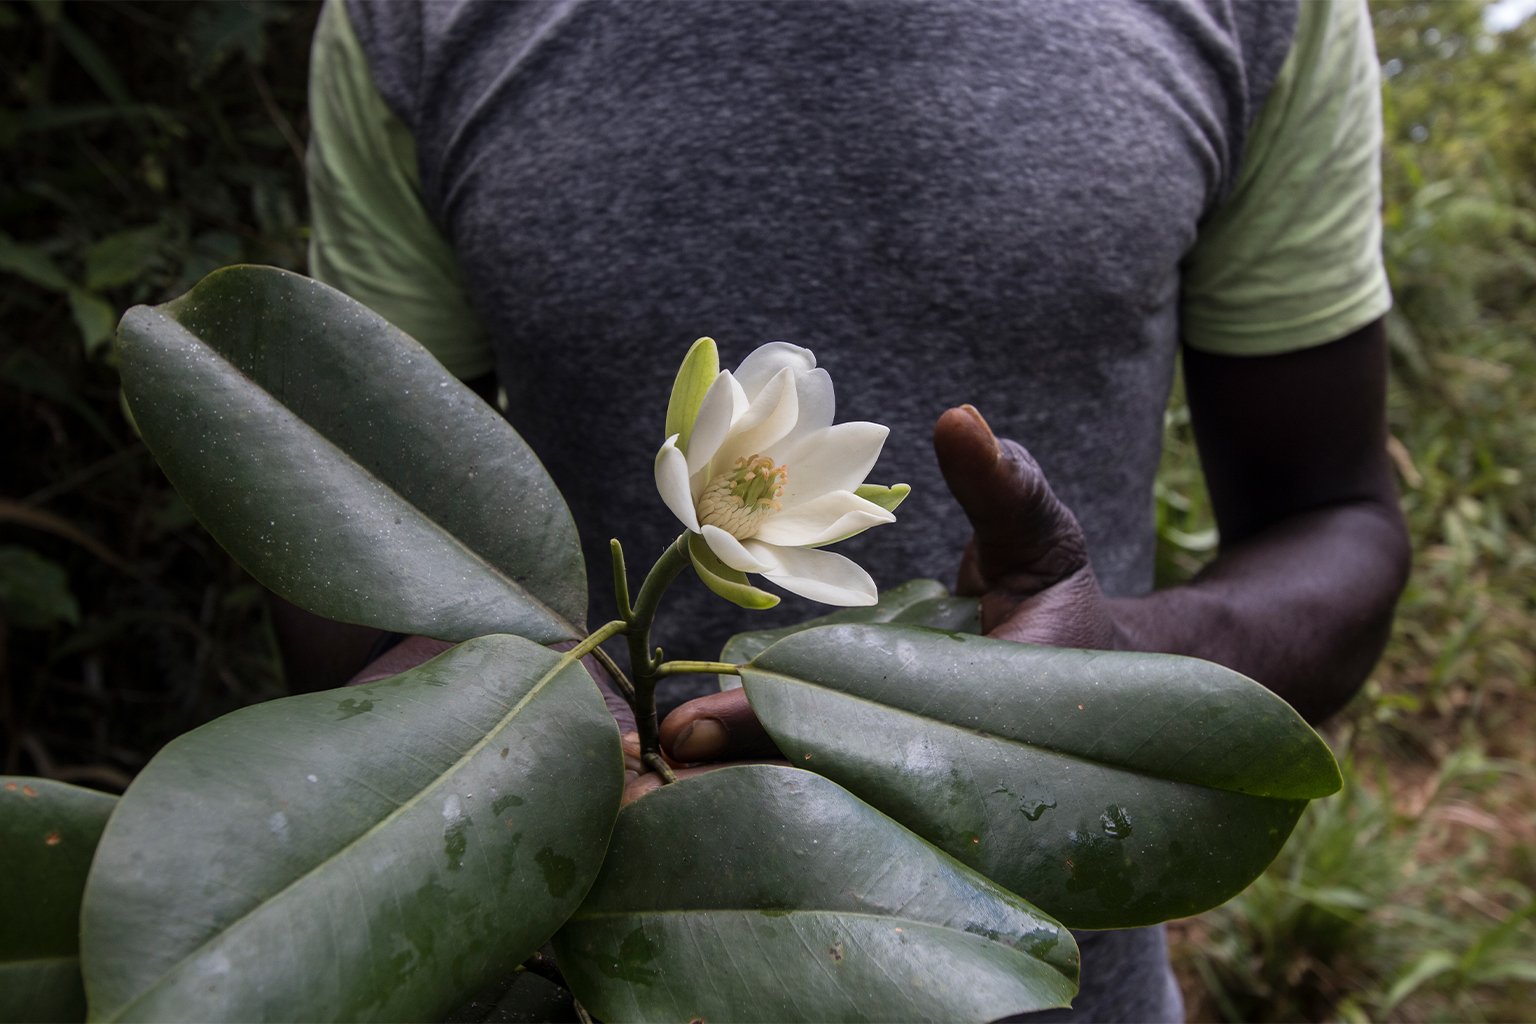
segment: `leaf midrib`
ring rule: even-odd
[[[1027,950],[981,933],[918,918],[890,916],[865,912],[824,909],[792,910],[770,913],[760,909],[719,907],[690,909],[621,911],[583,914],[578,913],[567,920],[567,925],[637,917],[711,916],[748,915],[793,919],[797,916],[852,918],[888,924],[898,928],[904,925],[928,928],[983,940],[1018,953],[1066,976],[1055,964]]]
[[[339,859],[361,843],[422,802],[429,793],[441,785],[488,745],[492,737],[501,732],[543,688],[576,661],[567,654],[561,656],[546,674],[538,679],[528,692],[477,741],[444,772],[377,822],[319,861],[310,869],[295,877],[209,937],[165,970],[129,1002],[124,1004],[111,1017],[91,1017],[93,1021],[117,1021],[149,997],[167,980],[223,937],[279,899],[293,888]]]
[[[362,476],[376,483],[453,545],[468,554],[473,561],[486,569],[494,578],[552,620],[556,626],[566,628],[570,635],[567,639],[578,637],[581,631],[539,597],[504,572],[484,555],[444,526],[390,483],[362,464],[321,430],[291,408],[213,345],[202,338],[180,321],[156,307],[146,307],[147,310],[171,324],[189,340],[209,352],[223,365],[267,399],[297,424],[303,427]]]
[[[1309,799],[1300,797],[1284,797],[1248,792],[1191,781],[1088,756],[1043,743],[1025,741],[981,728],[963,726],[865,696],[856,694],[805,678],[750,665],[745,670],[826,692],[851,700],[969,735],[982,737],[1022,748],[1043,751],[1075,761],[1167,782],[1257,799],[1287,801]]]

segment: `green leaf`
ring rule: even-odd
[[[715,342],[707,337],[699,339],[690,347],[675,378],[666,413],[664,437],[679,435],[677,447],[685,453],[698,412],[706,392],[719,373],[719,360]]]
[[[0,271],[16,274],[38,286],[55,291],[68,291],[72,285],[70,281],[47,254],[37,247],[18,243],[8,235],[0,232]]]
[[[105,96],[115,105],[127,105],[132,103],[132,96],[112,62],[90,37],[65,18],[61,10],[56,8],[54,17],[50,22],[51,32],[75,58],[81,67],[97,85]]]
[[[475,998],[444,1017],[444,1024],[536,1024],[540,1022],[569,1021],[575,1016],[570,992],[562,986],[523,969],[478,993]]]
[[[63,567],[27,548],[16,546],[0,546],[0,607],[9,623],[17,627],[31,629],[45,629],[59,623],[78,624],[80,615],[78,603],[70,589],[68,577]]]
[[[114,288],[136,281],[159,262],[159,248],[164,238],[165,228],[159,225],[150,225],[116,232],[95,243],[85,254],[86,287],[93,290]]]
[[[951,625],[957,617],[954,607],[980,609],[975,599],[951,598],[943,584],[930,579],[914,579],[882,590],[875,605],[845,608],[790,626],[734,634],[724,645],[720,660],[739,664],[750,660],[782,638],[817,626],[842,623],[888,622],[895,620],[909,621],[919,625],[930,625],[923,616],[930,612],[940,619],[943,628],[958,628]],[[722,690],[741,686],[739,676],[720,676]],[[911,620],[901,619],[908,612],[920,617]]]
[[[979,599],[972,597],[960,597],[945,595],[930,598],[916,602],[901,610],[890,622],[920,626],[946,632],[956,632],[979,634],[981,630]]]
[[[574,524],[557,489],[531,450],[500,415],[454,378],[421,347],[362,305],[323,285],[273,268],[235,267],[211,274],[188,294],[162,307],[135,307],[124,317],[119,338],[124,393],[143,437],[180,493],[215,538],[263,584],[294,603],[332,619],[452,640],[499,632],[517,633],[545,643],[578,637],[586,606],[586,579]]]
[[[1195,913],[1220,903],[1246,886],[1276,855],[1308,800],[1337,791],[1341,778],[1327,746],[1283,700],[1237,673],[1197,659],[1037,647],[891,624],[833,626],[797,633],[775,644],[741,671],[749,701],[788,760],[824,774],[965,862],[1076,928],[1132,927]]]
[[[873,484],[863,484],[856,488],[855,494],[859,497],[872,502],[889,511],[894,512],[910,493],[911,489],[910,485],[903,483],[888,486]]]
[[[1456,955],[1446,950],[1433,949],[1426,952],[1396,980],[1382,1001],[1380,1013],[1387,1016],[1405,999],[1420,987],[1440,975],[1456,971],[1459,962]]]
[[[623,785],[618,733],[596,686],[576,661],[514,636],[489,636],[470,641],[409,672],[371,684],[283,699],[234,712],[169,743],[129,788],[104,834],[86,890],[80,929],[85,978],[94,1020],[239,1020],[430,1019],[452,1010],[534,951],[579,904],[601,864]]]
[[[878,505],[888,511],[892,511],[901,504],[910,492],[910,485],[900,484],[889,486],[870,484],[859,485],[856,491],[857,495]],[[866,526],[811,546],[817,548],[827,547],[841,542],[859,534],[870,527]]]
[[[291,16],[289,10],[282,6],[247,0],[247,2],[220,3],[196,8],[188,19],[180,42],[187,64],[187,79],[193,87],[201,86],[238,54],[254,67],[261,67],[267,55],[269,26]]]
[[[688,543],[690,560],[699,578],[712,592],[741,607],[753,610],[761,610],[774,607],[781,600],[777,596],[750,585],[745,574],[724,564],[703,540],[701,535],[689,533]]]
[[[554,940],[560,966],[580,1002],[600,1019],[630,1021],[987,1020],[1017,1012],[1066,1005],[1076,990],[1077,950],[1069,932],[1024,901],[961,865],[829,781],[793,768],[758,765],[730,767],[663,787],[627,807],[620,815],[609,857],[589,897]]]
[[[117,801],[116,797],[53,780],[0,776],[0,848],[3,852],[4,877],[0,881],[0,1021],[64,1021],[84,1019],[85,999],[79,969],[78,926],[81,895],[99,836]]]
[[[80,335],[85,352],[89,355],[111,341],[117,320],[117,313],[113,306],[100,296],[86,289],[75,287],[69,289],[67,296],[72,315]]]

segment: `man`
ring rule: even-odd
[[[313,274],[363,300],[424,343],[461,377],[506,390],[508,417],[546,461],[582,529],[596,603],[605,594],[607,537],[620,536],[637,563],[671,539],[677,527],[650,487],[669,379],[687,343],[704,333],[723,341],[727,363],[767,339],[809,346],[839,383],[840,419],[873,419],[893,428],[875,477],[914,483],[898,521],[842,548],[886,584],[915,576],[948,577],[962,548],[961,590],[983,595],[983,626],[995,636],[1030,642],[1189,654],[1224,663],[1265,683],[1315,721],[1344,705],[1378,656],[1407,567],[1406,542],[1384,449],[1385,350],[1379,321],[1390,303],[1379,255],[1376,68],[1363,3],[984,4],[904,3],[331,4],[316,36],[312,91]],[[1152,487],[1175,356],[1179,355],[1223,542],[1218,558],[1190,585],[1152,593]],[[1174,1020],[1182,1015],[1158,929],[1084,937],[1084,983],[1072,1019]],[[764,740],[739,691],[702,697],[669,716],[662,737],[679,760],[704,761],[762,753]],[[749,617],[697,587],[669,596],[658,638],[673,657],[712,657],[728,634],[818,613],[790,600],[778,618]]]

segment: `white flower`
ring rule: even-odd
[[[834,404],[832,381],[807,349],[781,342],[766,344],[748,355],[735,372],[719,371],[713,341],[699,339],[680,370],[668,416],[668,437],[655,459],[656,482],[663,501],[690,532],[690,551],[700,576],[718,593],[747,606],[764,607],[778,600],[745,585],[744,573],[758,573],[788,591],[822,603],[846,606],[875,604],[876,588],[868,573],[848,558],[818,548],[895,519],[891,511],[909,489],[860,485],[878,457],[889,428],[868,421],[833,424]]]

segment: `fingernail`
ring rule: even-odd
[[[994,451],[1000,455],[1002,450],[993,431],[985,418],[977,408],[966,402],[960,408],[974,419],[987,433],[993,444]]]
[[[707,760],[725,751],[729,733],[721,722],[711,718],[704,718],[695,721],[687,726],[672,745],[671,753],[676,759],[684,761]]]

